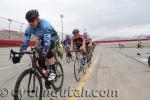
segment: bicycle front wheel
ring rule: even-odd
[[[66,55],[66,59],[67,63],[70,63],[70,59],[71,61],[70,57],[67,57]]]
[[[43,87],[41,78],[36,70],[34,70],[31,68],[26,70],[19,76],[19,77],[15,85],[14,94],[14,100],[42,100],[42,95]]]
[[[74,62],[74,75],[77,82],[80,81],[81,73],[81,64],[79,60],[79,58],[76,58]]]

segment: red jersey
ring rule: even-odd
[[[73,44],[78,45],[76,46],[82,45],[83,41],[84,41],[84,37],[83,36],[78,34],[78,35],[73,36],[72,38]]]

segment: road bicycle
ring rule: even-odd
[[[46,89],[50,89],[51,87],[57,92],[61,89],[63,85],[64,75],[62,66],[60,62],[56,61],[55,66],[55,72],[56,76],[54,80],[48,81],[48,76],[52,73],[52,69],[50,65],[47,65],[47,70],[42,71],[44,70],[39,66],[38,61],[38,59],[39,55],[36,49],[34,48],[32,48],[31,51],[19,52],[13,51],[15,50],[10,50],[10,58],[12,58],[18,55],[22,55],[26,54],[30,56],[31,60],[31,68],[27,69],[21,73],[17,80],[16,85],[15,83],[14,94],[14,100],[42,100],[43,84],[43,78],[45,81],[45,87]],[[19,93],[23,91],[26,90],[26,96],[23,96]],[[28,99],[26,98],[29,97]],[[32,98],[31,96],[32,94]]]

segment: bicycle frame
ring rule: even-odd
[[[37,59],[36,54],[33,54],[33,57],[30,55],[32,66],[33,70],[37,70],[38,74],[46,80],[47,80],[48,74],[47,70],[44,74],[40,68],[40,66],[38,64],[38,57]]]
[[[31,93],[34,93],[36,92],[36,79],[38,80],[40,88],[40,94],[39,99],[42,100],[41,97],[42,99],[42,93],[43,87],[42,78],[46,79],[45,80],[45,87],[46,89],[50,89],[51,87],[52,86],[56,92],[60,90],[62,88],[64,76],[63,73],[63,69],[60,63],[58,62],[55,64],[60,67],[57,68],[60,68],[60,73],[57,69],[56,79],[53,81],[49,81],[47,80],[49,76],[49,73],[51,73],[51,71],[52,67],[48,65],[47,68],[47,69],[44,73],[41,69],[41,68],[38,63],[38,51],[35,50],[37,49],[31,49],[31,51],[16,52],[12,50],[10,52],[10,59],[12,54],[13,54],[13,57],[18,57],[21,55],[26,54],[28,54],[30,56],[31,62],[29,66],[31,66],[31,68],[27,69],[21,73],[18,79],[17,80],[14,91],[15,95],[14,96],[15,100],[21,100],[19,99],[18,99],[20,95],[19,94],[18,90],[20,89],[20,85],[23,78],[27,75],[29,75],[29,80],[28,78],[26,82],[28,82],[27,85],[28,92],[27,93],[29,97],[31,91]],[[60,81],[59,80],[60,84],[59,86],[55,85],[55,81],[56,83],[58,78],[62,77]],[[17,54],[20,55],[18,56],[14,56]],[[32,86],[32,88],[29,87]],[[49,72],[48,71],[49,69]]]

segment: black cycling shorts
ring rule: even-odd
[[[76,50],[80,50],[80,47],[83,45],[76,45]]]
[[[49,59],[55,56],[54,55],[54,54],[52,50],[55,48],[55,41],[53,40],[51,40],[51,44],[50,49],[46,57]]]

